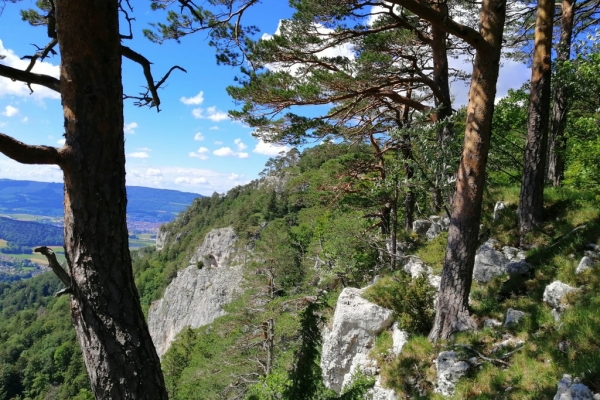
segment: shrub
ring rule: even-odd
[[[427,276],[423,275],[413,280],[409,274],[402,272],[394,276],[382,278],[365,292],[365,298],[383,307],[385,307],[394,311],[400,328],[410,333],[427,334],[430,330],[432,326],[435,313],[433,306],[435,290],[430,284]]]

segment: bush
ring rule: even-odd
[[[435,313],[433,306],[435,290],[429,283],[427,276],[423,275],[413,280],[409,274],[402,272],[394,276],[382,278],[375,284],[366,290],[364,297],[383,307],[385,307],[394,311],[400,328],[410,333],[425,334],[429,332],[432,326]]]

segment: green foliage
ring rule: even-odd
[[[34,222],[26,221],[20,221],[4,217],[0,217],[0,237],[8,242],[12,246],[22,246],[26,247],[39,246],[56,246],[64,244],[62,228],[56,226]]]
[[[2,398],[59,399],[89,399],[91,395],[89,391],[89,384],[80,349],[75,337],[69,314],[68,297],[53,298],[52,294],[63,286],[52,273],[47,273],[26,281],[0,286],[0,392]]]
[[[414,279],[409,275],[401,271],[393,276],[381,278],[365,292],[364,297],[383,307],[390,309],[394,311],[398,322],[401,329],[411,333],[427,334],[432,327],[435,311],[433,308],[433,302],[435,294],[435,290],[430,284],[427,276],[423,275]]]

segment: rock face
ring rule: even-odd
[[[595,398],[594,395],[589,388],[585,385],[579,382],[577,378],[573,379],[569,374],[564,374],[560,382],[559,380],[557,392],[553,399],[556,400],[592,400]]]
[[[228,266],[227,260],[238,260],[235,256],[235,242],[232,238],[233,229],[229,228],[210,231],[196,253],[202,257],[210,250],[209,254],[213,255],[217,268],[204,267],[199,269],[196,263],[179,272],[177,276],[165,290],[163,298],[153,303],[149,309],[148,322],[150,333],[158,354],[161,356],[166,352],[178,333],[186,327],[196,328],[211,323],[216,318],[225,314],[222,307],[233,300],[236,294],[241,291],[240,286],[243,274],[243,265]],[[222,244],[217,242],[217,238],[223,238]],[[220,235],[214,231],[221,231]]]
[[[168,238],[168,233],[170,233],[166,230],[165,225],[161,225],[158,230],[156,240],[156,250],[159,251],[163,250],[165,244]]]
[[[473,274],[473,279],[479,282],[488,282],[495,277],[501,275],[508,273],[526,273],[532,267],[524,261],[526,254],[518,249],[507,246],[503,247],[502,251],[496,250],[498,243],[495,239],[488,239],[477,251],[475,258],[475,262]]]
[[[435,362],[437,370],[437,379],[434,391],[443,395],[444,396],[450,396],[454,393],[454,389],[457,382],[462,377],[468,372],[470,365],[468,362],[459,359],[457,353],[453,351],[444,351],[439,354]]]
[[[555,281],[546,287],[544,291],[543,297],[543,301],[552,307],[556,309],[561,309],[561,299],[567,294],[577,290],[577,289],[559,281]]]
[[[202,261],[205,266],[214,267],[219,267],[225,265],[232,265],[240,261],[240,257],[236,252],[237,235],[232,227],[224,227],[226,228],[215,229],[211,230],[205,237],[203,242],[197,249],[190,261],[190,264],[197,264],[198,261]]]
[[[331,330],[325,328],[321,363],[324,383],[326,387],[340,393],[343,387],[351,382],[359,367],[363,373],[375,375],[376,369],[375,363],[368,358],[368,354],[378,334],[392,325],[394,312],[369,302],[361,297],[365,289],[345,288],[338,299],[333,319],[333,325]],[[383,399],[387,397],[377,397]]]
[[[413,223],[413,230],[417,235],[421,236],[425,235],[431,226],[432,222],[428,220],[415,220]]]

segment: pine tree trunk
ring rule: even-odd
[[[117,0],[101,1],[56,0],[57,32],[61,55],[61,90],[65,124],[66,150],[61,166],[64,172],[65,189],[65,246],[67,262],[72,281],[71,309],[73,322],[82,350],[92,389],[97,399],[167,399],[160,362],[155,350],[142,312],[134,282],[128,243],[126,219],[125,162],[124,147],[120,41],[118,27],[118,4]]]
[[[547,179],[551,182],[554,187],[559,187],[564,177],[564,170],[565,166],[564,153],[566,149],[566,139],[564,135],[567,119],[567,114],[569,107],[568,91],[565,82],[558,81],[555,85],[553,96],[553,105],[551,119],[551,126],[548,144],[548,172]],[[557,63],[559,64],[569,60],[570,56],[574,18],[574,7],[577,0],[563,0],[562,4],[561,35],[559,44],[557,48]]]
[[[437,303],[436,315],[433,328],[429,335],[430,340],[446,339],[455,332],[476,327],[468,312],[468,299],[471,286],[475,252],[477,247],[486,166],[491,134],[491,127],[500,61],[501,46],[505,16],[505,0],[483,0],[480,16],[480,31],[486,43],[478,47],[475,59],[470,89],[464,145],[458,172],[444,265]]]
[[[543,199],[545,179],[545,169],[548,134],[550,98],[551,63],[551,53],[553,17],[555,5],[554,0],[538,0],[534,45],[528,121],[528,130],[524,160],[524,166],[519,205],[519,217],[520,239],[521,246],[525,246],[525,235],[541,222],[543,213]]]

